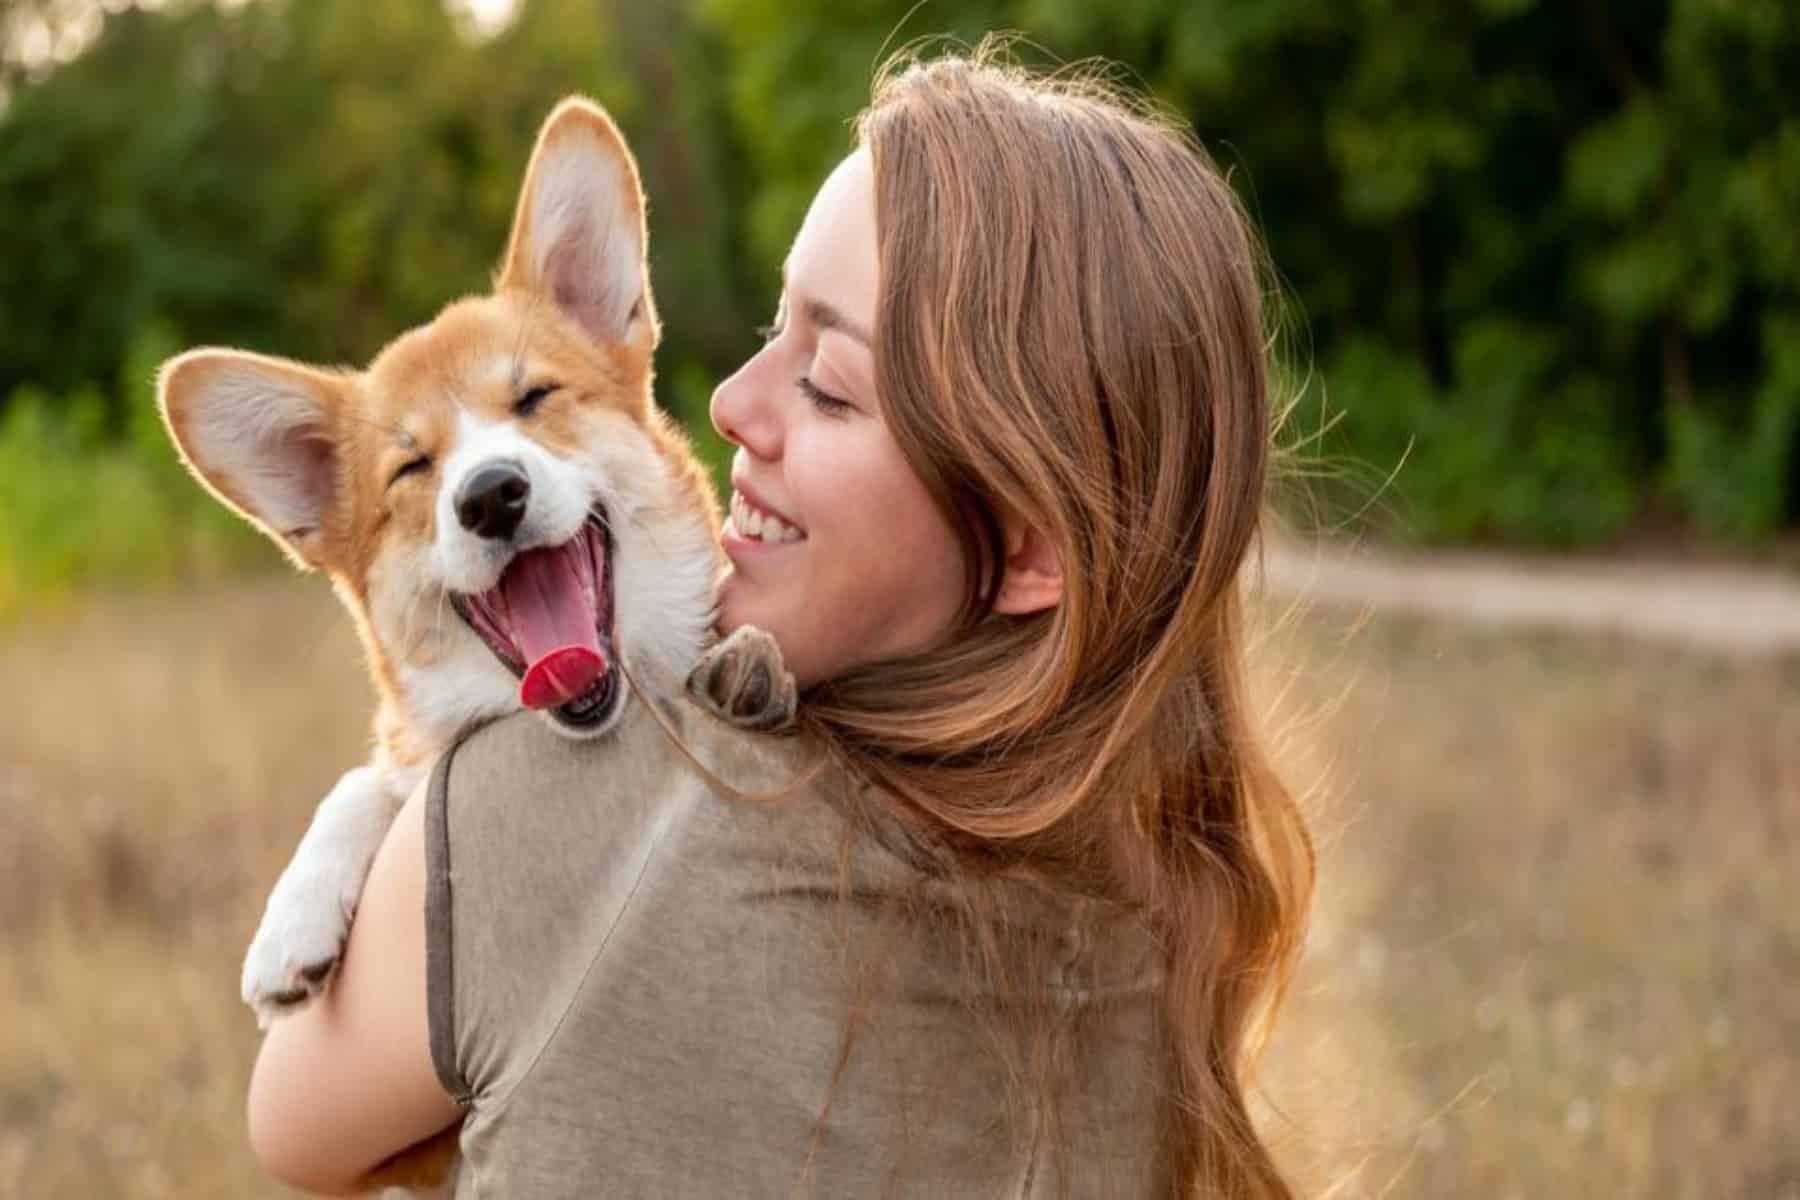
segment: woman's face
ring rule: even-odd
[[[964,569],[957,537],[901,454],[878,403],[870,342],[878,294],[878,254],[872,162],[861,149],[838,166],[816,196],[787,259],[779,312],[768,343],[712,395],[711,416],[716,429],[737,446],[732,469],[733,494],[722,540],[731,565],[722,586],[719,627],[724,633],[748,622],[771,632],[802,688],[865,663],[921,650],[948,630],[962,598]]]

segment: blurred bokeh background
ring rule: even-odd
[[[582,90],[609,106],[634,144],[650,199],[652,271],[665,326],[658,395],[720,462],[704,413],[711,386],[748,354],[776,299],[779,260],[818,182],[841,154],[883,52],[923,35],[1021,30],[1026,62],[1111,58],[1116,76],[1183,116],[1239,189],[1269,247],[1295,478],[1285,494],[1293,527],[1378,547],[1385,583],[1356,588],[1348,559],[1282,550],[1256,660],[1292,775],[1315,803],[1323,856],[1319,924],[1269,1064],[1265,1125],[1312,1194],[1365,1195],[1800,1197],[1800,908],[1791,899],[1800,840],[1800,17],[1793,0],[927,0],[237,0],[0,0],[0,1196],[229,1196],[276,1193],[249,1161],[239,1112],[256,1031],[236,999],[236,968],[268,888],[330,781],[365,752],[369,696],[351,634],[321,580],[299,578],[183,475],[153,413],[152,372],[163,357],[202,341],[350,364],[489,278],[535,128],[558,97]],[[1466,587],[1417,613],[1425,570],[1467,568]],[[1487,620],[1508,593],[1548,596],[1522,623]],[[1555,611],[1618,595],[1616,619],[1558,622]]]

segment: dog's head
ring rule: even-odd
[[[625,700],[619,658],[664,678],[681,678],[707,632],[718,565],[716,501],[680,435],[651,403],[651,356],[659,333],[645,266],[644,206],[635,163],[613,122],[594,104],[572,98],[545,121],[525,179],[494,293],[454,303],[429,324],[392,341],[362,372],[324,370],[236,350],[200,349],[171,360],[161,370],[159,398],[168,427],[186,462],[211,491],[274,538],[298,564],[327,571],[358,618],[384,695],[426,739],[440,742],[475,720],[529,703],[570,734],[591,735],[611,727]]]

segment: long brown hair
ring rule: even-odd
[[[963,541],[969,583],[962,624],[938,646],[906,659],[875,664],[814,687],[801,706],[802,729],[943,841],[966,880],[1023,877],[1134,916],[1159,948],[1163,1081],[1158,1146],[1166,1195],[1291,1196],[1246,1111],[1246,1081],[1298,951],[1312,888],[1313,852],[1306,826],[1256,730],[1243,676],[1241,569],[1257,545],[1273,438],[1257,244],[1233,192],[1187,133],[1092,79],[1033,77],[985,45],[974,53],[890,63],[855,128],[874,163],[881,276],[875,340],[878,393],[893,437]],[[1056,608],[1024,619],[990,613],[1004,551],[1002,514],[1016,515],[1048,536],[1064,564],[1065,594]],[[989,945],[1005,950],[1005,920],[983,922],[978,899],[972,917]]]

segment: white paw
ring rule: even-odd
[[[324,989],[340,958],[362,881],[361,871],[346,879],[347,871],[327,869],[298,874],[291,870],[278,881],[245,959],[241,983],[242,998],[255,1012],[260,1026],[266,1029],[274,1018],[297,1008]]]

